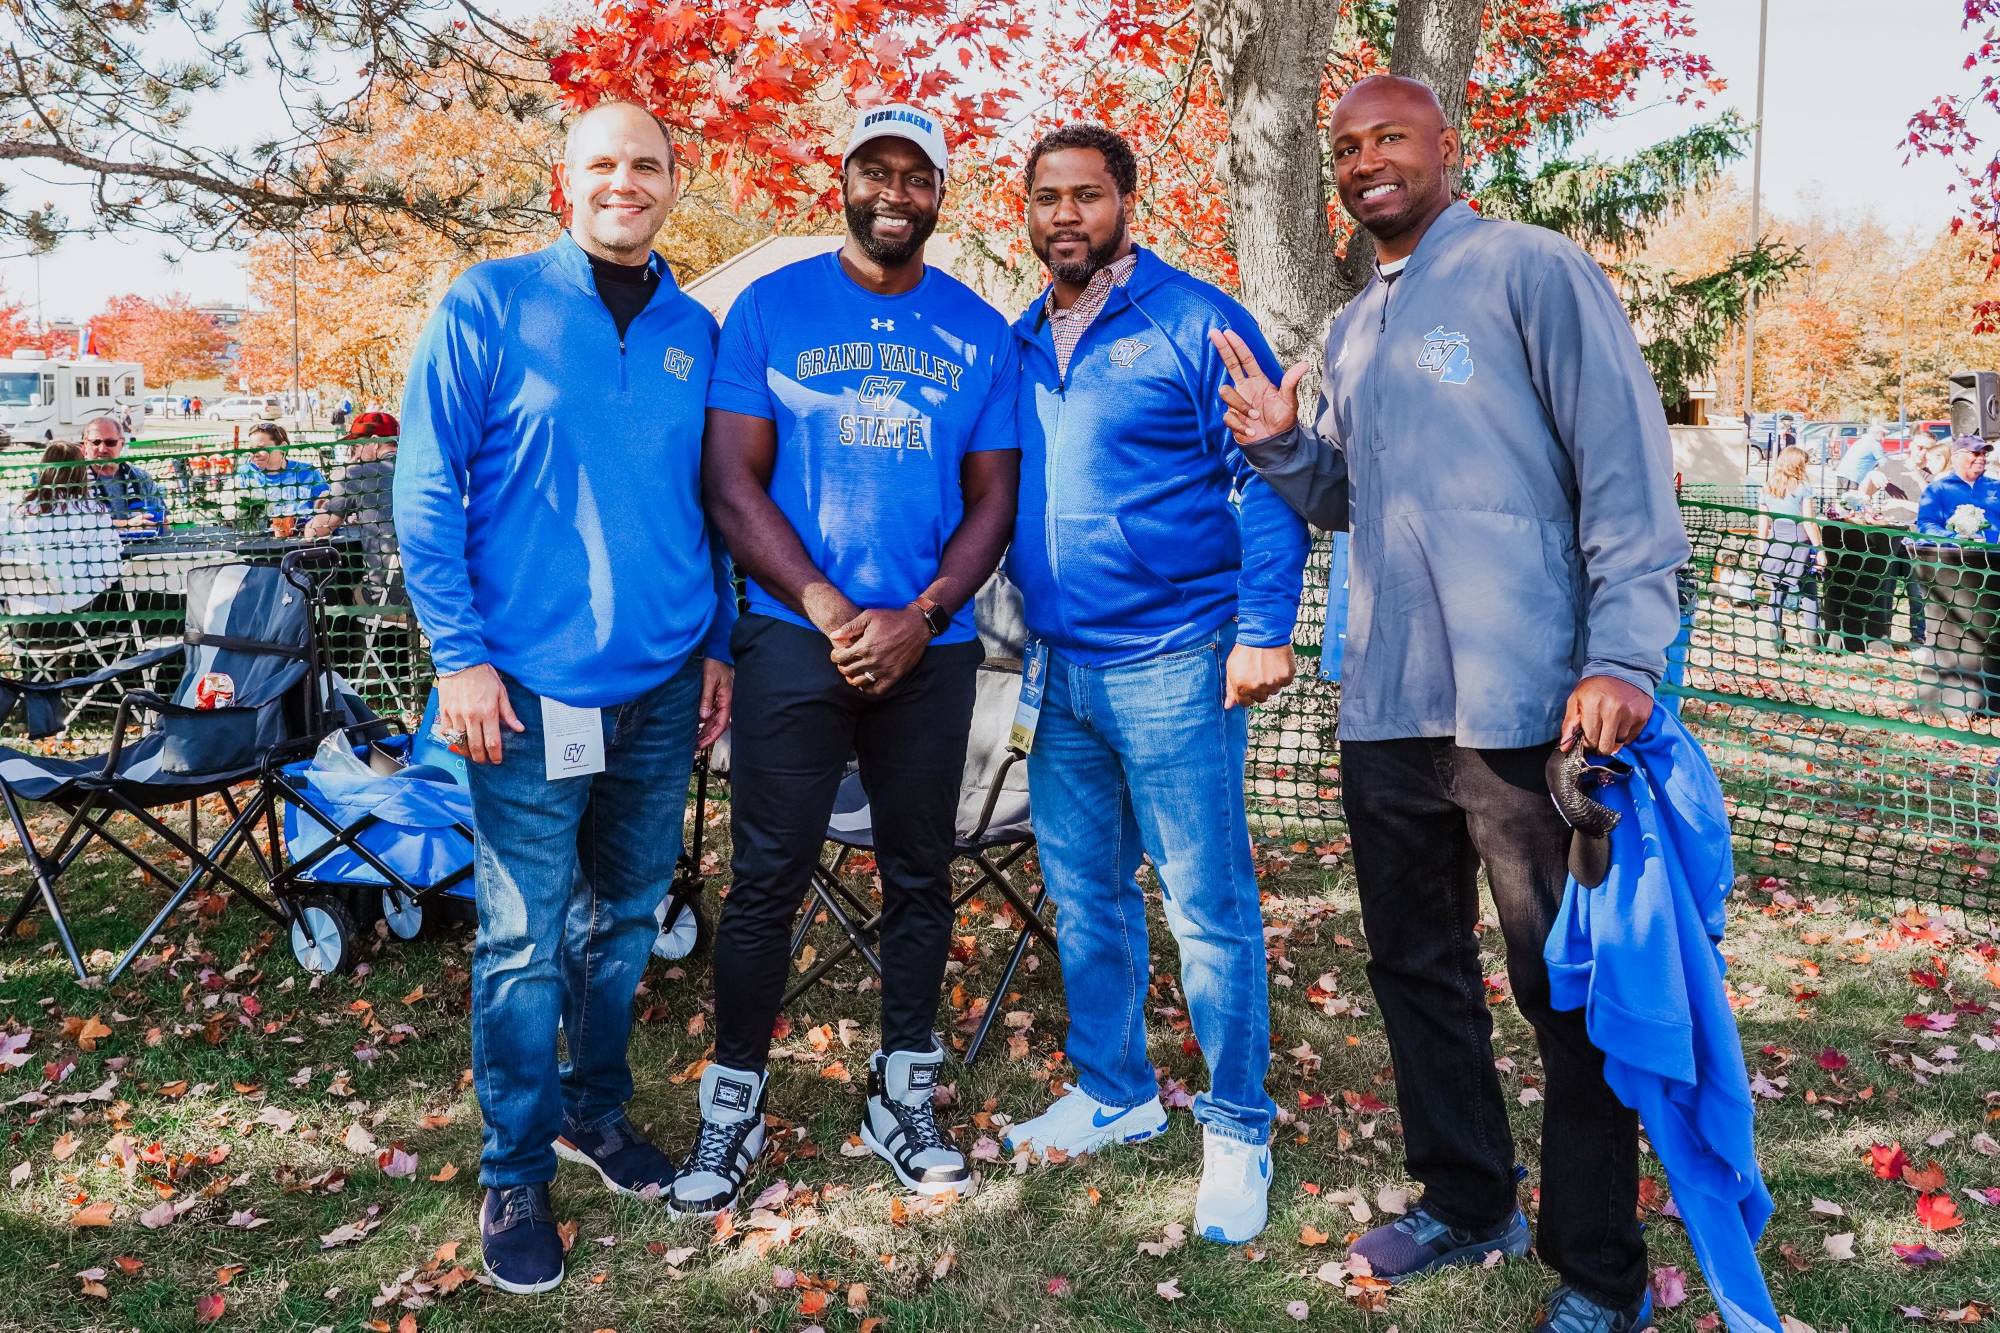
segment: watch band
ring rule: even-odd
[[[925,596],[920,595],[910,604],[919,610],[932,638],[936,638],[949,627],[950,618],[939,605]]]

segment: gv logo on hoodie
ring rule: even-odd
[[[1121,368],[1131,368],[1139,357],[1150,348],[1151,344],[1143,339],[1132,337],[1118,339],[1109,350],[1109,357],[1113,364]]]
[[[1446,384],[1463,384],[1469,382],[1475,370],[1467,336],[1463,332],[1448,331],[1440,323],[1427,334],[1423,351],[1418,360],[1418,368],[1438,375],[1440,382]]]

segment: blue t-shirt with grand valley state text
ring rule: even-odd
[[[774,421],[778,444],[769,494],[794,527],[810,560],[858,607],[905,607],[935,580],[942,552],[963,518],[960,465],[967,453],[1018,447],[1014,419],[1018,359],[1007,318],[957,280],[929,266],[910,292],[886,296],[866,291],[847,276],[836,252],[791,264],[756,281],[739,296],[724,323],[707,406]],[[750,611],[812,627],[752,579],[747,588]],[[970,600],[938,642],[963,642],[975,636]]]

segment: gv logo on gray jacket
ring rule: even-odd
[[[1475,370],[1467,336],[1463,332],[1447,331],[1441,323],[1425,335],[1425,345],[1417,363],[1418,368],[1436,374],[1443,384],[1463,384],[1469,382]]]

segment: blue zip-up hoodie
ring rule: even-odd
[[[660,288],[622,337],[597,292],[586,253],[566,234],[540,252],[475,264],[455,281],[424,331],[408,378],[394,486],[395,521],[409,593],[441,674],[489,662],[539,695],[582,707],[607,707],[633,700],[668,680],[695,652],[725,661],[735,605],[726,556],[707,530],[700,499],[701,442],[717,333],[713,316],[680,291],[660,257],[650,258]]]
[[[1605,1054],[1605,1080],[1623,1104],[1636,1111],[1668,1177],[1673,1196],[1720,1313],[1733,1333],[1778,1333],[1779,1322],[1754,1250],[1773,1207],[1755,1158],[1752,1103],[1740,1039],[1726,991],[1719,948],[1734,871],[1721,786],[1704,752],[1670,708],[1656,707],[1639,737],[1620,754],[1636,769],[1629,779],[1600,788],[1600,800],[1623,816],[1611,833],[1610,872],[1599,889],[1582,889],[1572,879],[1544,950],[1556,1010],[1584,1009],[1589,1037]]]
[[[1014,325],[1022,344],[1019,427],[1022,452],[1019,503],[1008,571],[1023,593],[1029,630],[1067,658],[1093,666],[1120,665],[1191,647],[1237,619],[1237,643],[1264,648],[1291,643],[1309,538],[1304,523],[1252,470],[1224,425],[1219,390],[1228,372],[1207,339],[1211,330],[1228,328],[1244,338],[1268,375],[1281,374],[1253,318],[1235,300],[1141,248],[1133,272],[1082,334],[1065,375],[1059,377],[1044,293]]]

